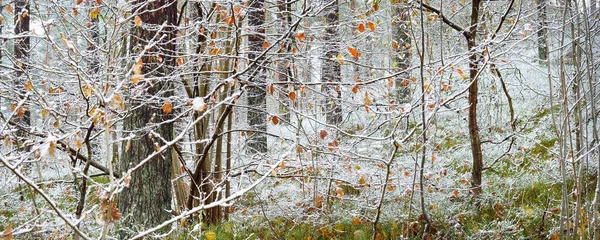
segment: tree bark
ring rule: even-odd
[[[468,124],[472,155],[473,160],[472,165],[472,174],[471,179],[472,191],[475,196],[479,195],[481,192],[483,161],[480,138],[478,130],[477,115],[478,91],[478,77],[480,61],[479,53],[475,50],[477,46],[476,42],[480,4],[481,0],[472,0],[471,24],[467,36],[467,43],[470,54],[469,60],[470,76],[471,84],[468,90],[468,99],[469,105]]]
[[[540,60],[544,60],[544,61],[548,59],[548,54],[546,49],[547,27],[547,19],[546,14],[547,16],[546,7],[546,0],[538,0],[537,3],[537,10],[539,25],[539,29],[537,33],[538,37],[538,56]]]
[[[247,118],[250,128],[253,133],[249,134],[248,143],[248,153],[265,153],[267,150],[267,136],[261,132],[266,132],[266,122],[267,118],[266,109],[266,89],[265,91],[266,76],[261,66],[257,65],[250,72],[251,79],[248,80],[252,83],[248,91],[248,104],[250,108],[248,109]],[[265,17],[264,0],[251,0],[248,16],[248,24],[251,32],[249,33],[248,40],[249,47],[248,58],[252,61],[259,61],[258,57],[263,50],[263,44],[265,40],[265,27],[264,29]]]
[[[394,0],[392,3],[392,11],[393,15],[392,26],[392,34],[394,43],[392,47],[393,49],[393,57],[392,68],[394,73],[401,71],[406,71],[403,73],[398,75],[395,79],[394,84],[396,91],[395,96],[397,100],[397,103],[404,103],[410,101],[409,96],[410,96],[409,79],[410,78],[408,70],[410,63],[411,56],[410,51],[410,45],[411,41],[407,24],[410,19],[408,8],[402,0]]]
[[[137,0],[132,3],[143,24],[134,28],[130,38],[133,53],[140,52],[150,44],[150,40],[156,36],[164,36],[151,48],[146,50],[145,55],[140,56],[144,63],[142,71],[145,75],[145,79],[138,84],[148,84],[146,94],[138,97],[130,96],[129,105],[132,109],[123,121],[123,131],[125,136],[134,134],[133,139],[123,142],[122,157],[118,165],[119,172],[126,172],[130,168],[137,165],[144,159],[155,152],[158,147],[164,144],[158,136],[170,141],[173,135],[173,123],[160,123],[169,119],[169,114],[165,114],[161,109],[165,97],[173,96],[173,88],[172,83],[161,79],[170,73],[175,62],[175,53],[173,39],[176,33],[177,9],[176,0],[162,0],[147,2],[143,0]],[[124,188],[118,197],[118,205],[125,218],[124,225],[131,228],[155,226],[168,219],[170,215],[168,211],[171,207],[172,193],[171,174],[172,158],[171,147],[162,152],[132,173],[129,187]],[[158,31],[150,30],[165,23],[165,27]],[[147,100],[158,96],[158,100]],[[163,58],[162,62],[158,60],[157,56]],[[154,127],[150,127],[149,124],[158,124]],[[143,82],[152,80],[152,84]]]
[[[336,58],[339,54],[339,41],[338,36],[339,14],[339,8],[337,0],[334,0],[335,2],[324,10],[325,14],[325,22],[326,26],[323,38],[325,46],[325,62],[322,64],[321,81],[324,86],[326,97],[325,107],[326,111],[326,120],[327,124],[337,125],[342,122],[341,91],[340,86],[334,83],[341,83],[341,67]]]

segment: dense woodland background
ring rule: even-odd
[[[420,239],[600,239],[600,164],[599,109],[599,0],[247,0],[241,1],[139,0],[0,0],[0,235],[5,239]]]

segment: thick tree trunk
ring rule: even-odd
[[[404,103],[410,101],[409,97],[410,95],[409,80],[410,76],[408,69],[410,66],[410,58],[411,60],[410,47],[411,39],[408,31],[409,13],[408,8],[402,0],[394,0],[392,3],[392,10],[394,19],[392,21],[392,35],[394,43],[392,47],[393,49],[393,60],[392,64],[393,72],[396,73],[400,71],[406,71],[395,78],[394,87],[395,85],[397,103]]]
[[[266,122],[267,118],[266,109],[266,92],[265,88],[266,76],[261,66],[256,65],[250,73],[253,79],[249,79],[253,86],[249,88],[247,100],[249,107],[247,114],[247,119],[250,129],[253,133],[249,134],[248,143],[248,153],[263,153],[267,151],[267,136],[261,132],[266,132]],[[248,16],[248,23],[251,32],[248,37],[249,50],[248,57],[252,61],[259,61],[258,57],[263,50],[263,44],[265,40],[265,30],[264,25],[265,19],[264,0],[251,0]]]
[[[14,19],[15,27],[15,35],[17,36],[14,43],[15,61],[16,76],[13,83],[16,88],[19,89],[19,98],[22,99],[26,93],[23,86],[29,81],[24,73],[29,68],[30,44],[29,30],[30,22],[29,10],[30,10],[29,0],[18,0],[14,2],[15,15]],[[28,104],[23,105],[24,111],[22,115],[18,116],[20,124],[27,127],[31,125],[31,115]],[[26,137],[24,131],[18,130],[17,134],[20,143],[24,142]],[[28,151],[29,147],[22,150]]]
[[[323,36],[324,44],[326,44],[325,51],[325,61],[322,65],[321,77],[321,81],[324,86],[325,93],[327,96],[325,104],[327,125],[328,124],[336,125],[342,122],[341,91],[340,86],[334,83],[341,83],[341,67],[336,58],[339,53],[338,26],[339,24],[339,8],[337,0],[333,0],[336,2],[324,10],[325,14],[325,22],[326,26],[325,31],[325,35]]]
[[[176,0],[163,0],[148,2],[141,0],[137,0],[132,3],[137,8],[134,12],[139,13],[143,24],[133,29],[130,39],[133,53],[139,53],[149,44],[151,39],[157,35],[165,37],[142,56],[144,77],[153,83],[146,90],[147,95],[136,97],[131,96],[129,103],[132,109],[123,121],[123,129],[124,135],[134,134],[134,138],[123,143],[122,151],[122,157],[118,165],[119,172],[124,172],[137,165],[148,156],[156,152],[157,148],[164,145],[159,136],[167,140],[173,139],[173,123],[160,123],[171,117],[160,109],[164,100],[147,101],[151,98],[173,96],[172,83],[154,78],[166,76],[171,72],[174,65],[174,45],[172,41],[176,33],[175,26],[177,19],[177,11]],[[169,218],[168,210],[171,209],[172,191],[171,177],[172,155],[170,147],[146,163],[131,174],[130,184],[118,195],[118,205],[125,218],[123,224],[128,227],[134,228],[138,226],[147,227],[155,226]],[[161,25],[166,22],[166,26],[159,31],[149,30]],[[163,61],[158,61],[157,56],[161,57]],[[159,124],[155,127],[150,127],[150,125]],[[158,135],[151,134],[151,130]]]
[[[483,160],[477,118],[478,88],[478,77],[480,61],[479,55],[476,50],[477,45],[476,43],[478,24],[480,0],[473,0],[472,3],[471,22],[471,26],[467,35],[468,49],[470,53],[469,62],[471,86],[469,86],[468,93],[469,110],[468,121],[469,135],[471,144],[472,156],[472,174],[471,178],[472,192],[476,197],[481,191]]]

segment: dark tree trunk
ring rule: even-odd
[[[284,45],[280,52],[282,57],[278,59],[277,66],[277,81],[282,82],[289,82],[292,75],[292,66],[293,58],[288,57],[288,55],[291,51],[293,38],[291,34],[290,37],[282,42]],[[286,0],[277,0],[277,3],[279,11],[277,15],[280,22],[280,28],[279,30],[280,34],[284,34],[292,24],[291,3]],[[288,97],[289,87],[287,83],[281,84],[282,90],[279,100],[281,102],[279,108],[279,115],[283,120],[288,121],[291,119],[289,112],[288,105],[293,105],[294,101],[288,101]]]
[[[17,36],[14,43],[15,61],[16,76],[14,80],[14,85],[19,91],[19,98],[22,99],[26,94],[24,86],[28,81],[27,75],[24,75],[25,71],[29,68],[30,48],[30,39],[29,34],[30,18],[29,13],[30,7],[29,0],[18,0],[14,2],[15,15],[14,19],[15,27],[15,35]],[[23,114],[19,116],[19,123],[24,126],[27,127],[31,125],[31,115],[28,104],[25,104]],[[19,130],[16,135],[20,138],[19,142],[24,142],[26,137],[23,131]],[[30,150],[26,147],[25,151]]]
[[[247,114],[247,120],[250,126],[250,130],[254,133],[248,137],[248,153],[263,153],[267,151],[267,136],[261,132],[266,132],[266,122],[267,118],[266,109],[266,76],[262,67],[256,64],[250,73],[253,77],[249,80],[253,86],[249,88],[247,101],[250,107]],[[263,44],[265,40],[265,30],[264,25],[265,19],[264,0],[251,0],[248,16],[248,23],[251,32],[248,37],[249,50],[248,57],[251,61],[259,61],[258,57],[263,50]]]
[[[137,165],[151,154],[155,153],[157,148],[165,144],[158,136],[170,141],[173,135],[173,123],[160,123],[170,118],[161,109],[165,97],[173,95],[172,81],[157,78],[169,75],[174,65],[174,45],[172,41],[176,33],[177,9],[176,0],[163,0],[148,2],[144,0],[137,0],[132,3],[137,8],[133,11],[137,13],[143,22],[142,26],[134,27],[130,38],[133,53],[140,53],[153,37],[165,35],[163,39],[146,52],[142,57],[144,63],[142,71],[146,78],[137,84],[148,84],[147,95],[134,97],[130,96],[129,105],[132,109],[123,121],[123,129],[124,135],[134,134],[136,136],[128,142],[124,142],[122,148],[122,157],[118,165],[119,172],[124,172]],[[146,227],[154,226],[168,219],[170,215],[167,211],[171,208],[172,193],[171,174],[172,155],[171,148],[167,148],[131,174],[130,186],[125,188],[118,196],[118,205],[125,218],[123,224],[129,227],[141,226]],[[158,31],[153,30],[166,22],[166,27]],[[152,80],[152,85],[143,82]],[[161,56],[162,62],[158,60],[156,56]],[[160,136],[150,133],[151,130]]]
[[[410,101],[409,97],[410,95],[409,81],[410,75],[408,71],[407,71],[410,66],[410,58],[411,60],[410,47],[411,39],[408,30],[409,15],[408,6],[402,1],[397,0],[392,2],[393,4],[392,9],[394,18],[392,21],[392,31],[394,43],[393,46],[394,53],[392,66],[395,73],[401,71],[406,71],[402,74],[398,75],[395,79],[394,85],[396,90],[396,98],[399,103],[404,103]]]
[[[324,85],[325,94],[327,96],[325,104],[326,114],[326,120],[328,124],[336,125],[342,122],[341,91],[340,86],[334,83],[341,83],[341,67],[336,58],[339,53],[339,41],[338,36],[339,14],[339,8],[337,0],[333,0],[336,2],[324,10],[325,14],[325,22],[326,26],[323,38],[325,46],[325,61],[322,65],[322,73],[321,81]]]
[[[546,14],[547,16],[546,5],[546,0],[538,0],[537,3],[537,10],[539,26],[539,29],[537,33],[538,37],[538,56],[540,60],[544,60],[544,61],[548,59],[548,53],[546,48],[547,30],[547,19]]]
[[[472,174],[471,178],[472,191],[474,195],[478,195],[481,191],[483,161],[480,138],[478,130],[477,115],[478,91],[478,76],[480,64],[480,58],[479,54],[476,50],[477,44],[476,44],[480,4],[481,0],[472,0],[471,25],[466,36],[467,36],[468,49],[470,53],[469,62],[471,84],[468,90],[469,113],[468,120],[469,135],[470,137],[473,162],[472,163]]]

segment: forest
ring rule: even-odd
[[[600,93],[600,0],[0,0],[0,239],[208,239],[374,239],[600,239]]]

